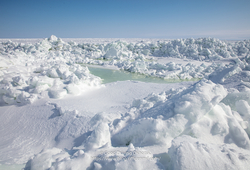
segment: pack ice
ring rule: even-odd
[[[0,154],[0,168],[22,163],[24,170],[63,170],[70,169],[75,170],[90,169],[165,169],[169,170],[208,169],[237,169],[248,170],[250,165],[250,40],[230,42],[211,38],[167,40],[123,39],[114,41],[97,39],[97,41],[76,43],[72,40],[65,40],[52,36],[36,43],[8,41],[1,40],[0,49],[0,122]],[[109,69],[118,69],[135,74],[142,74],[151,77],[158,77],[173,82],[164,84],[125,81],[103,84],[101,78],[92,74],[87,67],[98,67]]]

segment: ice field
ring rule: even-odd
[[[211,38],[165,40],[161,39],[60,39],[53,35],[45,39],[0,39],[0,169],[48,170],[79,170],[86,169],[90,170],[141,169],[191,170],[232,169],[249,170],[250,164],[250,40],[238,41],[223,41]]]

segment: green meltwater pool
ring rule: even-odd
[[[129,71],[115,70],[106,68],[96,67],[89,65],[84,65],[87,66],[91,73],[101,78],[103,84],[119,81],[122,81],[131,80],[144,82],[157,83],[172,83],[181,82],[184,80],[166,80],[162,78],[155,77],[141,74],[128,72]]]
[[[20,166],[20,164],[12,165],[1,165],[0,163],[0,170],[21,170],[25,168],[25,164],[21,164]]]

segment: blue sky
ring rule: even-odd
[[[213,37],[221,39],[250,39],[250,0],[88,0],[90,1],[82,0],[0,0],[0,38],[43,38],[48,37],[52,34],[62,38],[167,38],[167,39],[196,37]]]

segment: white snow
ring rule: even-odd
[[[248,169],[250,165],[250,40],[229,42],[211,38],[167,40],[131,39],[61,39],[53,35],[47,39],[0,40],[0,169],[18,169],[22,167],[26,170],[103,169],[166,169],[170,170],[185,169]]]

